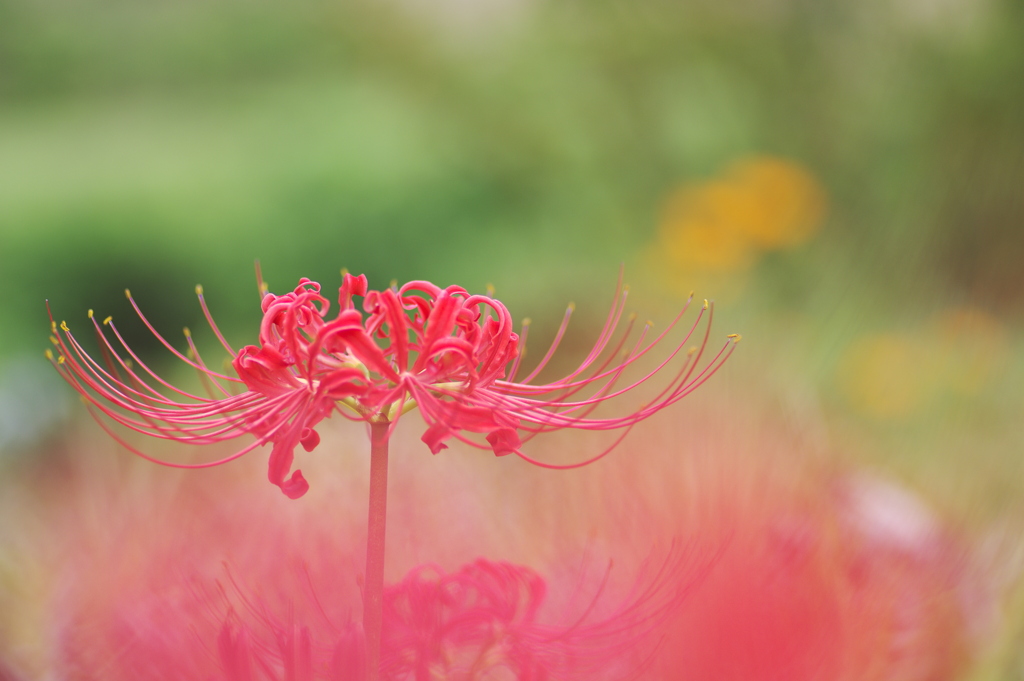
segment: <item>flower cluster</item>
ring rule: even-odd
[[[501,672],[520,680],[627,678],[640,671],[642,659],[657,648],[656,632],[675,615],[692,586],[700,582],[708,566],[698,564],[688,552],[673,550],[659,570],[645,572],[623,604],[603,617],[592,616],[600,598],[602,586],[574,623],[567,625],[545,624],[539,617],[549,587],[543,577],[525,566],[479,559],[448,574],[433,565],[421,565],[411,570],[402,581],[385,589],[382,670],[386,678],[437,678],[450,679],[505,678]]]
[[[149,368],[126,344],[109,316],[101,325],[89,312],[106,363],[90,357],[65,323],[51,323],[58,355],[49,354],[61,374],[100,413],[137,432],[191,444],[209,444],[251,432],[257,440],[226,460],[183,467],[201,467],[229,461],[263,444],[273,443],[268,477],[292,499],[303,495],[309,486],[299,470],[291,471],[296,446],[311,451],[320,441],[315,426],[333,413],[393,428],[403,413],[418,407],[427,426],[421,440],[436,454],[453,438],[501,455],[514,454],[541,466],[562,467],[534,460],[521,451],[522,443],[538,433],[563,428],[624,430],[686,396],[714,373],[731,353],[735,334],[700,368],[710,329],[710,307],[706,301],[683,339],[639,377],[620,385],[624,372],[638,363],[673,330],[687,308],[660,334],[649,340],[649,323],[627,347],[635,317],[628,317],[625,333],[614,339],[623,316],[627,290],[620,284],[603,330],[582,363],[564,378],[547,383],[534,381],[550,361],[564,333],[574,307],[570,306],[550,348],[528,376],[517,382],[529,322],[517,334],[507,307],[488,295],[472,295],[458,285],[443,288],[422,280],[378,291],[368,289],[366,277],[344,273],[335,317],[318,283],[303,278],[290,294],[264,294],[258,343],[234,351],[215,324],[198,286],[200,304],[213,331],[233,360],[234,377],[207,366],[186,328],[188,351],[182,354],[152,327],[128,292],[128,298],[141,319],[164,346],[199,372],[207,387],[207,396],[193,395],[167,382]],[[600,418],[591,415],[598,406],[640,386],[680,355],[679,367],[667,386],[637,409],[623,416]],[[699,346],[682,352],[707,312],[709,321]],[[107,429],[120,442],[147,459],[152,459]],[[621,438],[610,447],[576,467],[605,455]],[[103,331],[109,327],[116,342]]]
[[[401,581],[385,588],[381,672],[384,679],[463,679],[467,681],[501,678],[525,680],[625,678],[639,671],[644,659],[658,648],[654,633],[675,613],[687,592],[684,587],[692,577],[678,560],[666,563],[658,581],[643,586],[604,618],[593,616],[594,601],[569,624],[548,624],[540,614],[549,587],[545,579],[529,567],[480,558],[449,573],[429,563],[412,568]],[[244,588],[229,570],[225,583],[194,576],[166,592],[156,591],[104,605],[97,611],[75,614],[62,641],[61,671],[75,678],[88,678],[102,668],[103,678],[145,681],[173,678],[227,681],[364,681],[367,667],[362,628],[338,614],[348,603],[336,593],[316,594],[307,567],[304,571],[276,570],[278,583],[261,584],[259,590]],[[318,579],[324,569],[312,567]]]

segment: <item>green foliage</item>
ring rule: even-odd
[[[517,314],[554,313],[566,297],[600,307],[619,262],[647,276],[637,257],[654,239],[663,200],[679,183],[711,177],[735,158],[752,153],[795,159],[819,178],[830,197],[829,218],[819,238],[798,251],[767,258],[753,271],[747,296],[733,308],[740,322],[768,319],[781,307],[812,315],[841,303],[891,319],[947,301],[976,304],[1016,320],[1024,308],[1019,262],[1024,260],[1021,148],[1024,144],[1023,15],[1015,3],[854,4],[843,2],[742,3],[725,8],[701,2],[504,3],[470,23],[454,6],[438,5],[426,16],[412,3],[154,2],[1,0],[0,5],[0,285],[8,292],[0,354],[38,346],[44,296],[69,317],[111,304],[112,291],[152,288],[156,320],[172,327],[196,321],[189,290],[201,280],[229,327],[251,318],[231,308],[252,294],[251,261],[261,257],[268,280],[280,291],[304,274],[331,283],[340,265],[368,273],[373,282],[424,277],[481,288],[492,281]]]

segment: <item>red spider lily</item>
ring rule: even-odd
[[[330,301],[322,295],[319,284],[304,278],[290,294],[264,294],[258,344],[234,350],[214,323],[199,286],[196,293],[211,328],[232,359],[236,377],[211,369],[203,360],[187,329],[188,350],[184,355],[155,330],[126,290],[127,297],[146,326],[174,355],[198,371],[207,386],[207,396],[193,395],[163,380],[130,349],[109,317],[101,324],[89,312],[106,363],[89,356],[65,323],[51,323],[59,356],[48,355],[66,380],[99,412],[134,431],[191,444],[209,444],[252,432],[256,440],[229,458],[209,463],[174,466],[193,468],[224,463],[269,442],[273,443],[268,478],[294,499],[309,488],[299,469],[289,474],[297,444],[310,451],[320,442],[315,426],[332,412],[392,429],[402,414],[418,406],[428,427],[421,438],[435,454],[453,437],[475,447],[490,449],[498,456],[514,453],[532,463],[554,469],[580,466],[607,455],[634,424],[677,402],[708,379],[731,354],[736,335],[700,368],[710,331],[711,308],[706,301],[684,338],[655,366],[630,382],[620,381],[625,371],[642,361],[677,325],[691,300],[667,328],[651,340],[649,323],[630,345],[626,345],[636,318],[630,317],[617,341],[613,339],[622,319],[627,291],[620,283],[603,329],[581,365],[562,379],[544,383],[535,382],[561,342],[574,307],[570,306],[550,348],[530,374],[516,381],[529,322],[516,334],[508,309],[490,296],[472,295],[459,286],[440,287],[422,280],[378,291],[368,290],[366,277],[345,273],[339,293],[339,313],[329,319]],[[610,447],[585,462],[561,466],[540,462],[519,451],[523,442],[538,433],[563,428],[625,431]],[[679,357],[679,367],[665,388],[634,411],[619,417],[595,418],[594,408],[639,387]],[[709,322],[698,346],[682,352],[707,312]],[[119,442],[146,459],[150,458],[107,429]],[[465,434],[481,434],[486,444]],[[103,329],[108,326],[116,340],[112,341]],[[362,297],[362,312],[353,302]]]
[[[364,681],[368,673],[362,628],[342,615],[354,605],[335,587],[339,575],[322,564],[289,569],[277,564],[267,576],[270,580],[248,588],[229,571],[225,581],[196,576],[167,582],[163,590],[119,595],[94,610],[75,613],[61,637],[60,671],[65,678],[146,681],[182,678],[215,681]],[[479,559],[448,574],[432,564],[415,567],[399,582],[384,589],[384,627],[381,649],[381,678],[396,681],[419,679],[459,679],[467,681],[501,678],[535,681],[559,679],[634,679],[643,671],[644,660],[657,650],[659,628],[677,612],[691,585],[702,576],[675,558],[665,563],[658,575],[607,616],[596,617],[591,613],[599,595],[568,625],[546,623],[540,614],[548,588],[546,580],[527,566]],[[328,587],[327,593],[317,593],[315,584]]]
[[[412,569],[402,582],[385,589],[382,677],[468,679],[502,677],[498,670],[504,670],[520,681],[545,681],[549,679],[636,678],[644,666],[637,661],[657,649],[657,630],[676,613],[691,586],[699,582],[712,561],[702,567],[692,562],[685,553],[672,556],[647,582],[646,588],[633,593],[624,604],[603,619],[590,616],[602,589],[572,626],[544,624],[537,618],[547,592],[547,584],[539,574],[523,566],[480,559],[449,574],[430,564]]]

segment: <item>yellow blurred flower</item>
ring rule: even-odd
[[[727,180],[736,190],[737,200],[733,205],[730,215],[734,228],[761,249],[770,250],[789,248],[805,243],[818,231],[824,218],[826,203],[824,190],[813,176],[798,164],[784,159],[769,157],[756,157],[738,161],[726,172]]]
[[[926,408],[939,398],[949,395],[974,396],[990,384],[1008,357],[1008,343],[1005,330],[999,321],[983,311],[970,308],[951,308],[936,315],[928,326],[917,333],[880,333],[859,338],[848,347],[840,361],[837,376],[839,389],[857,411],[877,418],[896,419],[908,417]]]
[[[860,337],[846,350],[840,362],[838,376],[839,387],[854,409],[867,415],[882,419],[894,419],[905,418],[920,410],[937,391],[940,381],[936,369],[940,363],[929,340],[906,334],[882,333]]]
[[[760,252],[794,247],[808,241],[820,227],[825,213],[825,193],[815,178],[796,162],[774,157],[749,157],[733,163],[719,178],[696,184],[685,184],[672,193],[666,202],[659,229],[658,245],[673,264],[698,270],[727,271],[746,270],[755,263]]]
[[[731,271],[748,268],[757,257],[751,243],[741,232],[734,228],[730,211],[733,203],[743,200],[742,193],[728,183],[715,181],[695,186],[684,186],[670,199],[661,226],[660,237],[661,245],[665,247],[668,258],[675,263],[718,271]]]

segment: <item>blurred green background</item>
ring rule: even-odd
[[[272,289],[282,292],[306,275],[333,288],[340,266],[368,274],[373,285],[419,277],[480,291],[490,282],[517,317],[529,315],[550,330],[567,300],[579,300],[583,321],[600,319],[621,263],[644,312],[664,320],[690,289],[718,301],[720,331],[742,331],[748,339],[733,375],[776,391],[802,386],[828,414],[853,417],[852,428],[919,443],[946,439],[951,418],[970,433],[1007,427],[1012,446],[1020,451],[1019,331],[1024,313],[1024,5],[994,0],[920,0],[904,3],[786,2],[549,2],[513,0],[386,3],[164,2],[1,0],[0,9],[0,280],[4,324],[0,337],[6,450],[34,439],[26,423],[62,400],[37,384],[53,378],[40,357],[48,330],[43,300],[50,299],[56,317],[82,324],[87,308],[122,317],[131,342],[146,354],[156,343],[132,322],[121,290],[129,286],[157,326],[173,336],[182,325],[201,326],[192,287],[203,282],[215,316],[239,342],[247,342],[258,312],[252,263],[258,257]],[[939,380],[946,364],[968,374]]]
[[[518,319],[529,314],[540,339],[554,327],[567,300],[578,301],[583,329],[602,318],[621,263],[641,312],[666,321],[691,289],[717,301],[716,333],[742,332],[745,340],[723,379],[739,399],[759,400],[799,428],[823,434],[824,448],[886,470],[926,493],[937,506],[978,527],[1021,515],[1024,445],[1021,334],[1024,312],[1024,4],[1013,0],[742,0],[726,4],[700,0],[458,0],[331,3],[223,0],[0,0],[0,423],[0,449],[9,465],[22,465],[75,409],[45,360],[48,298],[56,316],[82,329],[87,308],[118,317],[142,355],[156,355],[154,340],[132,323],[122,290],[128,286],[156,326],[173,338],[181,326],[202,327],[192,287],[201,281],[215,316],[235,342],[251,342],[258,313],[253,261],[259,258],[272,291],[289,290],[302,275],[335,287],[340,266],[368,274],[373,287],[420,277],[481,291],[490,282]]]

